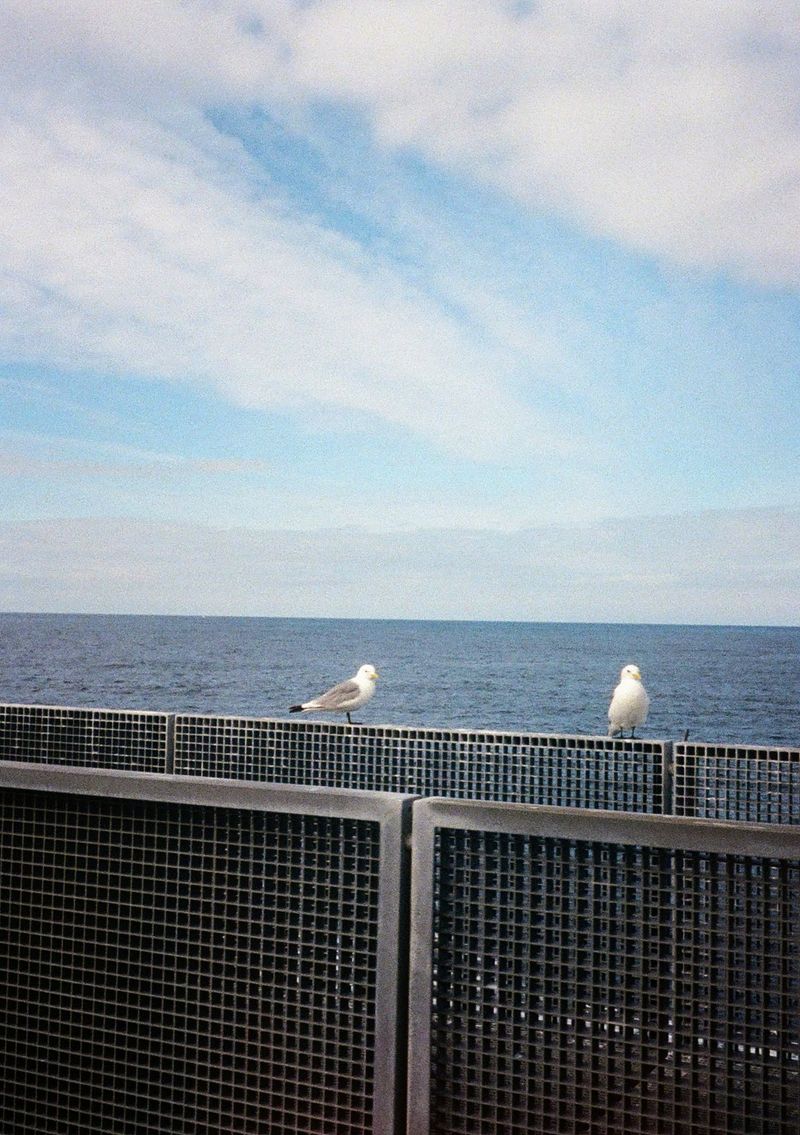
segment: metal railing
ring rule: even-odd
[[[159,712],[11,704],[0,704],[0,759],[17,761],[149,772],[170,772],[173,746],[172,734],[174,715]]]
[[[668,788],[671,745],[658,740],[625,740],[595,737],[375,726],[196,715],[176,715],[174,770],[179,773],[412,794],[651,812],[663,812]]]
[[[657,740],[625,740],[586,736],[427,729],[233,717],[0,704],[0,759],[211,777],[418,795],[510,801],[657,813],[669,810],[671,743]]]
[[[570,1135],[616,1131],[632,1135],[795,1135],[800,1128],[800,832],[797,828],[440,800],[419,802],[414,808],[409,1063],[409,1135]]]
[[[648,813],[800,824],[800,748],[776,748],[643,739],[627,740],[588,736],[349,725],[339,723],[44,706],[0,704],[0,759],[245,780],[372,791]]]
[[[400,796],[249,785],[185,778],[8,763],[0,765],[0,845],[4,930],[0,938],[0,968],[3,974],[0,1022],[0,1127],[15,1134],[72,1131],[84,1133],[319,1132],[328,1135],[385,1135],[402,1130],[406,942],[405,909],[409,801]]]
[[[673,809],[675,814],[715,819],[730,819],[780,823],[800,824],[800,749],[794,749],[681,742],[674,745],[674,776]]]
[[[178,774],[109,771],[13,761],[0,763],[0,864],[3,904],[0,1012],[0,1128],[29,1135],[60,1131],[160,1133],[296,1131],[314,1135],[401,1135],[408,1082],[408,1135],[573,1135],[617,1131],[631,1135],[794,1135],[800,1127],[800,827],[458,799],[412,799],[400,793],[276,785]]]

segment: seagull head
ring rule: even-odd
[[[356,676],[358,678],[375,682],[379,676],[373,665],[369,664],[364,664],[359,669]]]
[[[634,664],[628,664],[622,668],[620,675],[620,680],[633,679],[631,680],[641,681],[642,677],[639,668]]]

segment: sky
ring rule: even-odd
[[[0,609],[325,616],[797,624],[800,531],[800,0],[764,6],[737,0],[511,2],[507,0],[142,0],[127,6],[92,0],[4,0],[0,27]]]

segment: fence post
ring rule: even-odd
[[[663,764],[663,807],[665,816],[674,814],[674,751],[673,742],[669,741],[664,743]]]

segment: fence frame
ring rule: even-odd
[[[125,723],[132,727],[150,725],[162,731],[162,737],[153,736],[151,759],[161,767],[150,768],[134,767],[127,753],[124,760],[115,756],[105,761],[87,759],[88,753],[53,754],[49,752],[43,738],[39,738],[41,747],[36,756],[31,753],[19,758],[7,755],[7,750],[0,745],[0,761],[34,764],[50,764],[63,768],[84,767],[105,771],[117,770],[156,773],[173,772],[175,713],[157,710],[121,709],[91,706],[43,705],[35,703],[0,703],[0,743],[9,735],[14,736],[20,733],[26,717],[36,727],[54,732],[65,727],[84,730],[83,742],[89,737],[94,742],[96,733],[113,732],[114,725],[120,726]]]
[[[680,741],[673,744],[673,781],[671,804],[673,814],[686,817],[717,819],[713,809],[721,803],[729,811],[729,818],[748,822],[800,824],[800,748],[784,746],[728,744],[724,742]],[[744,783],[739,776],[726,776],[727,769],[748,766],[750,783]],[[732,803],[738,812],[750,814],[730,815]],[[719,796],[708,796],[713,786]]]
[[[0,761],[0,792],[7,789],[194,805],[225,809],[252,810],[376,822],[379,826],[379,874],[377,916],[377,949],[375,979],[375,1027],[373,1129],[376,1135],[401,1134],[405,1106],[406,1028],[409,838],[413,798],[397,794],[293,786],[90,768],[47,765],[30,762]]]
[[[409,1004],[407,1135],[429,1135],[431,1116],[431,1066],[432,1024],[431,1001],[433,970],[434,895],[433,876],[436,831],[441,828],[573,840],[603,842],[767,858],[800,859],[800,828],[793,826],[593,810],[588,809],[429,798],[415,801],[412,842]]]
[[[174,771],[182,775],[205,775],[301,784],[316,776],[318,783],[354,789],[399,792],[415,796],[491,800],[665,814],[671,810],[672,742],[658,738],[611,738],[607,736],[479,729],[419,727],[391,724],[354,726],[338,721],[313,721],[203,714],[176,714],[174,728]],[[192,746],[211,748],[211,762],[205,767]]]

